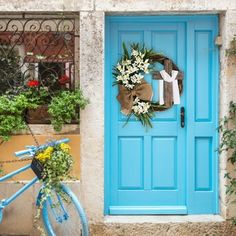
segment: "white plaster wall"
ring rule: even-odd
[[[0,11],[4,13],[21,12],[68,12],[77,11],[75,12],[82,11],[89,11],[93,10],[94,6],[94,4],[93,0],[40,0],[14,0],[8,1],[4,0],[0,0]]]
[[[84,94],[90,99],[90,103],[85,110],[81,112],[81,122],[80,126],[81,136],[81,179],[84,205],[91,221],[101,221],[103,217],[104,187],[104,105],[104,28],[104,12],[81,12],[80,19],[81,19],[80,30],[80,83],[81,87],[84,91]]]
[[[90,11],[116,12],[147,12],[151,13],[156,12],[167,12],[171,14],[174,13],[193,12],[197,12],[199,13],[208,11],[212,12],[212,11],[216,12],[229,10],[236,9],[236,2],[233,0],[158,0],[160,1],[152,0],[86,0],[56,0],[58,1],[50,0],[14,0],[8,1],[4,0],[0,0],[0,11],[7,13],[8,12],[60,12],[62,11],[67,12]]]
[[[157,12],[161,12],[170,14],[184,12],[188,13],[191,12],[197,12],[199,13],[209,11],[224,11],[230,9],[235,9],[236,2],[231,0],[158,0],[160,1],[152,0],[147,1],[145,0],[95,0],[95,10],[99,11],[116,12],[150,12],[148,13]]]

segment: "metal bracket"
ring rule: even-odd
[[[221,36],[217,36],[215,39],[215,45],[220,46],[222,46],[223,41],[222,43],[222,37]]]

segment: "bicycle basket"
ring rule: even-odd
[[[35,174],[39,179],[42,179],[43,166],[40,162],[40,161],[35,158],[34,157],[31,163],[31,168]]]

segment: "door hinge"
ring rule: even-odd
[[[222,37],[221,36],[217,36],[215,39],[215,45],[220,46],[222,46]]]

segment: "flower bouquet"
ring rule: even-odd
[[[69,174],[71,170],[73,162],[72,157],[70,153],[70,149],[71,149],[69,145],[64,143],[59,144],[55,144],[55,142],[50,142],[44,149],[37,151],[32,161],[31,166],[32,169],[39,179],[43,180],[43,182],[47,183],[45,184],[50,183],[50,185],[56,185],[61,181],[65,180],[69,178]]]
[[[71,201],[70,196],[63,191],[61,182],[64,181],[70,180],[73,178],[69,175],[72,169],[73,163],[72,157],[70,153],[70,147],[68,144],[62,143],[59,144],[53,141],[47,144],[43,149],[38,150],[35,154],[31,164],[31,168],[43,184],[40,193],[40,199],[37,205],[37,209],[35,217],[34,224],[38,227],[36,228],[42,232],[43,234],[44,230],[39,225],[37,226],[37,222],[40,218],[42,211],[42,207],[45,201],[49,198],[55,197],[55,194],[61,198],[68,203]],[[54,207],[57,208],[59,204],[55,204]]]

